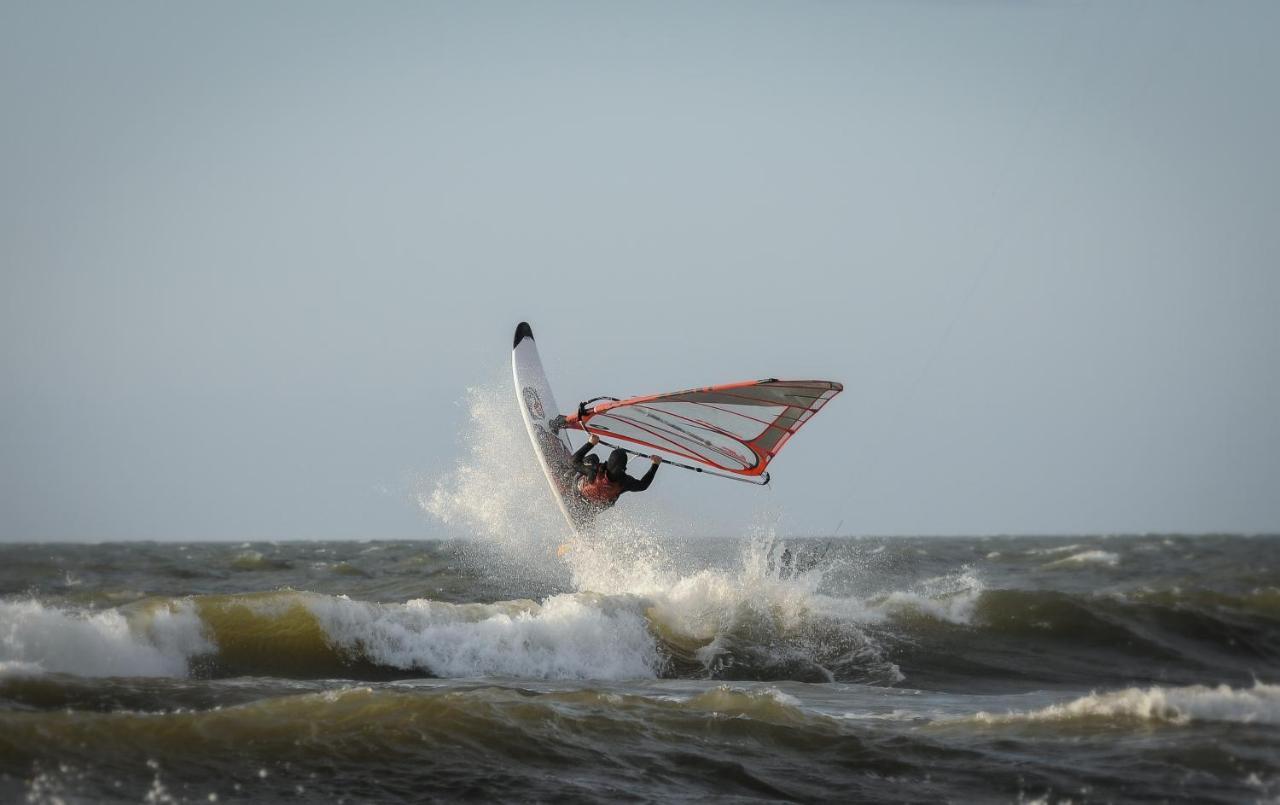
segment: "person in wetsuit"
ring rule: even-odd
[[[626,451],[620,448],[613,450],[603,465],[597,456],[589,454],[599,441],[599,437],[593,433],[587,442],[572,455],[572,466],[574,477],[574,486],[580,500],[595,513],[611,507],[622,493],[644,491],[648,489],[662,460],[658,455],[651,456],[651,466],[642,478],[636,479],[626,474],[627,456]]]

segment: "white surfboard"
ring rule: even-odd
[[[560,412],[545,375],[530,326],[522,321],[516,329],[513,344],[512,365],[518,404],[538,459],[557,503],[574,533],[578,532],[579,525],[575,519],[569,498],[572,475],[570,464],[572,450],[565,435],[552,433],[551,422]]]

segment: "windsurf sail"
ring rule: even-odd
[[[750,477],[765,475],[767,467],[793,434],[844,388],[839,382],[811,380],[793,381],[765,379],[618,400],[601,398],[581,404],[577,412],[565,416],[565,427],[578,428],[610,440],[626,442],[693,461],[723,472]]]

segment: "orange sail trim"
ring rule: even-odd
[[[720,471],[746,476],[760,476],[792,435],[844,387],[838,382],[813,380],[787,381],[769,379],[726,384],[580,406],[579,412],[565,416],[565,426],[597,434],[603,439],[628,442],[704,464]]]

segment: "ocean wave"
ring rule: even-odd
[[[40,663],[30,661],[16,660],[4,660],[0,662],[0,678],[23,676],[34,676],[44,674],[44,669]]]
[[[654,677],[661,671],[662,661],[639,600],[566,594],[552,597],[539,604],[530,601],[489,605],[457,605],[418,599],[401,606],[364,604],[341,598],[312,597],[307,602],[331,644],[360,655],[376,664],[409,670],[423,670],[440,677],[506,677],[536,679],[626,679]]]
[[[678,570],[656,547],[634,534],[630,540],[619,539],[616,525],[609,548],[574,550],[569,557],[575,583],[582,587],[644,598],[651,628],[659,637],[671,671],[676,675],[762,681],[784,679],[820,683],[839,679],[891,683],[902,680],[900,672],[865,628],[882,617],[862,600],[819,593],[824,577],[820,567],[791,571],[783,560],[788,546],[764,533],[743,547],[736,564],[726,568],[706,568],[691,572]]]
[[[1054,555],[1073,551],[1077,551],[1082,547],[1078,542],[1065,545],[1026,550],[1026,554],[1030,556],[1037,556]]]
[[[352,685],[302,692],[282,690],[246,701],[213,700],[198,708],[0,711],[0,788],[11,801],[166,801],[172,800],[339,801],[357,790],[366,802],[459,798],[459,792],[485,800],[601,799],[627,792],[636,798],[793,801],[1048,800],[1079,792],[1091,798],[1214,802],[1249,801],[1269,791],[1274,779],[1273,726],[1217,729],[1214,723],[1274,725],[1258,704],[1276,698],[1266,689],[1163,688],[1155,692],[1166,703],[1149,708],[1137,702],[1154,691],[1137,689],[1088,696],[1059,706],[1063,710],[1103,710],[1101,714],[1059,716],[1050,708],[1000,716],[953,716],[974,700],[865,690],[833,692],[804,686],[673,684],[609,685],[404,682]],[[1122,740],[1126,729],[1145,737],[1138,742]],[[836,714],[852,705],[858,716]]]
[[[1274,682],[1274,666],[1280,659],[1280,632],[1266,595],[1235,596],[1198,590],[1139,595],[1076,593],[1047,590],[984,589],[971,601],[960,599],[964,606],[953,612],[926,598],[923,603],[899,594],[886,596],[878,602],[886,617],[882,624],[867,627],[885,654],[912,685],[948,689],[958,686],[965,689],[1031,689],[1047,684],[1106,684],[1189,683],[1204,680],[1205,669],[1212,669],[1214,682],[1244,683],[1256,678]]]
[[[190,658],[214,649],[194,608],[189,602],[175,601],[163,606],[92,611],[45,606],[34,600],[0,602],[0,666],[14,672],[31,673],[36,671],[68,673],[83,676],[178,676],[187,674]]]
[[[1174,683],[1200,681],[1207,666],[1218,670],[1214,680],[1239,684],[1261,673],[1280,656],[1275,620],[1280,611],[1280,595],[1274,586],[1230,593],[1186,587],[1096,593],[992,588],[971,564],[888,591],[857,595],[855,569],[819,562],[788,567],[782,560],[787,544],[764,532],[717,567],[680,562],[641,526],[618,519],[605,539],[577,541],[563,559],[573,591],[488,603],[452,603],[426,598],[384,602],[296,590],[149,598],[118,606],[101,596],[90,603],[65,597],[0,602],[0,672],[215,678],[256,675],[288,679],[391,679],[411,677],[613,680],[670,677],[739,680],[941,685]]]
[[[877,618],[895,618],[924,617],[953,624],[966,625],[972,623],[974,614],[986,588],[976,573],[969,567],[964,567],[953,573],[925,580],[904,591],[895,591],[868,600],[868,615]]]
[[[1132,688],[1104,693],[1095,693],[1061,704],[1057,704],[1029,712],[997,714],[981,712],[973,717],[976,721],[989,724],[1011,724],[1036,722],[1117,721],[1163,722],[1180,725],[1196,722],[1215,722],[1280,724],[1280,685],[1256,683],[1250,688],[1232,688],[1224,684],[1214,687],[1202,686]]]
[[[1248,679],[1280,656],[1275,627],[1275,591],[1267,589],[1235,596],[1196,589],[1097,594],[988,589],[970,569],[931,579],[903,590],[861,598],[819,594],[813,578],[783,578],[752,566],[753,558],[737,569],[634,578],[611,593],[581,592],[489,603],[449,603],[425,598],[399,603],[378,603],[319,593],[291,591],[144,599],[116,607],[93,609],[30,599],[0,602],[0,674],[64,673],[82,676],[197,677],[266,676],[289,679],[389,679],[411,677],[622,680],[675,677],[731,680],[940,684],[1004,679],[1079,683],[1086,679],[1153,681],[1158,678],[1193,681],[1199,669],[1212,665],[1223,680]],[[1115,669],[1114,677],[1097,677],[1099,667]]]
[[[76,761],[109,770],[108,787],[125,776],[132,800],[146,799],[144,790],[163,777],[168,785],[216,762],[215,789],[226,795],[276,801],[301,794],[332,801],[350,793],[353,777],[343,772],[333,784],[335,771],[357,769],[363,797],[397,802],[407,798],[457,798],[457,780],[495,792],[497,800],[543,798],[565,791],[560,781],[566,769],[590,770],[605,764],[637,785],[659,781],[651,794],[689,792],[684,779],[713,778],[708,792],[761,792],[760,774],[769,773],[783,788],[767,787],[772,799],[814,799],[830,792],[823,760],[856,750],[859,773],[902,773],[912,768],[890,750],[866,751],[846,723],[804,710],[792,697],[775,690],[714,689],[697,695],[624,693],[594,689],[539,691],[495,685],[437,688],[356,687],[276,697],[222,707],[164,712],[0,712],[0,768],[16,777],[47,762],[62,773],[49,780],[69,799],[102,800],[74,783]],[[423,769],[411,789],[381,789],[376,780]],[[793,779],[796,760],[810,764],[802,784]],[[778,757],[791,757],[789,770],[776,767]],[[678,787],[662,783],[678,772],[682,781]],[[291,781],[277,788],[278,777]]]
[[[776,688],[741,690],[722,685],[681,703],[682,710],[709,713],[724,717],[747,718],[774,724],[789,725],[807,725],[829,717],[808,712],[802,707],[799,699]]]
[[[1061,568],[1075,566],[1102,565],[1110,567],[1114,567],[1119,564],[1120,558],[1118,554],[1098,549],[1093,549],[1079,552],[1071,555],[1045,564],[1040,567],[1046,569]]]
[[[230,564],[231,570],[252,572],[257,571],[275,571],[288,570],[293,567],[292,563],[286,560],[274,557],[270,557],[257,550],[248,550],[240,553],[233,558]]]
[[[1237,613],[1250,616],[1262,616],[1273,620],[1280,618],[1280,587],[1262,587],[1233,594],[1214,590],[1174,587],[1162,589],[1146,588],[1112,595],[1116,600],[1178,611],[1196,611],[1208,613]]]
[[[7,673],[51,672],[82,676],[195,677],[265,676],[299,679],[341,678],[374,679],[416,677],[611,680],[680,677],[826,682],[838,678],[892,683],[902,676],[852,616],[863,610],[785,589],[745,592],[717,574],[696,574],[655,595],[566,593],[544,599],[458,604],[418,598],[401,604],[359,601],[345,597],[294,591],[147,599],[113,609],[92,610],[47,604],[34,600],[4,603],[0,609],[0,666]]]

